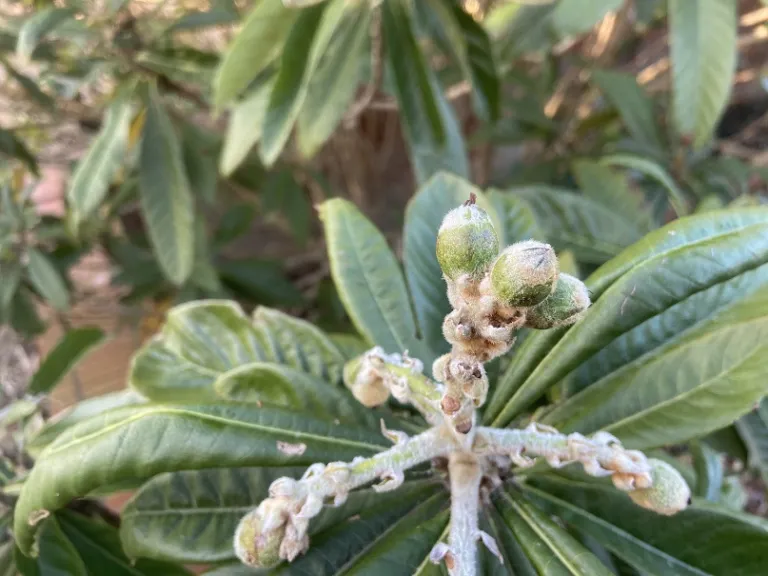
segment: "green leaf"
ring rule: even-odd
[[[694,442],[691,446],[691,451],[693,458],[693,463],[696,474],[696,485],[692,486],[694,495],[716,503],[720,498],[721,490],[724,478],[724,469],[722,460],[719,454],[702,442]]]
[[[18,55],[24,59],[29,59],[40,41],[57,27],[74,16],[77,10],[71,8],[46,8],[35,13],[29,18],[24,23],[19,31],[16,49]]]
[[[226,211],[218,222],[213,240],[214,243],[220,245],[226,245],[241,237],[250,230],[252,224],[256,214],[255,208],[252,204],[243,202],[233,205]]]
[[[14,557],[16,548],[15,543],[12,539],[0,545],[0,576],[17,576],[18,572]]]
[[[555,514],[580,532],[590,535],[613,553],[631,564],[644,573],[674,576],[688,576],[708,574],[725,574],[743,576],[758,573],[768,560],[768,532],[725,513],[696,505],[669,518],[638,507],[625,495],[612,487],[595,483],[583,483],[550,477],[535,480],[533,488],[525,488],[529,497],[551,514]]]
[[[637,171],[655,180],[665,188],[669,195],[669,201],[678,216],[683,216],[690,212],[687,200],[684,193],[679,188],[672,177],[658,164],[650,160],[637,156],[622,154],[604,156],[600,161],[608,166],[618,166]]]
[[[13,132],[0,128],[0,155],[17,159],[24,163],[34,175],[38,175],[38,166],[35,158],[23,142],[17,138]]]
[[[624,0],[560,0],[553,12],[552,17],[553,26],[562,37],[579,35],[590,31],[608,12],[619,10]]]
[[[539,241],[547,241],[546,235],[539,226],[534,213],[529,203],[514,195],[495,189],[491,189],[486,192],[487,199],[495,208],[497,214],[502,223],[503,235],[499,234],[503,245],[510,244],[530,239],[535,239]]]
[[[194,209],[193,200],[183,161],[181,147],[171,121],[164,108],[155,85],[151,85],[146,100],[147,113],[142,135],[140,157],[140,183],[141,205],[153,250],[166,277],[177,286],[183,284],[192,270],[194,255]]]
[[[102,522],[93,521],[69,511],[57,514],[63,531],[74,545],[82,557],[86,559],[86,569],[88,576],[103,576],[107,574],[111,576],[189,576],[189,572],[182,567],[167,563],[150,560],[132,560],[123,552],[118,531],[114,528]]]
[[[31,248],[27,251],[28,261],[28,272],[30,281],[37,292],[52,306],[58,310],[65,310],[69,307],[70,301],[70,297],[68,289],[63,279],[48,257],[36,249]]]
[[[31,380],[28,391],[33,394],[48,394],[73,367],[88,353],[104,341],[105,335],[101,329],[85,327],[73,329],[65,333],[56,346],[45,358],[42,364]]]
[[[621,252],[624,248],[642,237],[635,223],[624,218],[592,199],[578,195],[566,190],[541,186],[532,186],[509,190],[509,194],[515,194],[528,202],[536,215],[539,224],[547,238],[557,251],[564,250],[572,250],[580,262],[600,264]]]
[[[2,63],[11,77],[18,82],[24,91],[28,94],[30,98],[42,107],[50,110],[55,107],[55,101],[41,89],[37,82],[28,76],[20,72],[6,61],[0,58],[0,63]]]
[[[344,17],[311,78],[303,105],[297,119],[297,148],[306,159],[312,157],[331,136],[343,118],[350,103],[356,94],[367,63],[370,57],[366,48],[370,32],[371,7],[366,3],[360,3],[356,5],[348,5]]]
[[[283,272],[282,267],[274,262],[262,260],[257,258],[248,258],[244,259],[232,260],[221,259],[216,262],[216,268],[224,284],[235,293],[244,297],[248,300],[272,305],[293,306],[302,304],[304,299],[302,293],[288,280]]]
[[[285,168],[273,171],[268,177],[262,192],[262,206],[264,213],[278,212],[284,217],[297,241],[301,244],[305,244],[309,232],[311,209],[305,190],[297,181],[291,169]]]
[[[654,109],[653,101],[640,86],[633,75],[609,70],[594,70],[591,75],[592,79],[613,107],[616,108],[631,135],[640,143],[647,147],[650,152],[660,153],[664,151],[664,146],[657,122],[657,115]]]
[[[439,170],[446,170],[468,178],[469,170],[463,142],[455,115],[418,45],[413,28],[413,20],[408,0],[391,0],[382,5],[382,17],[384,41],[387,47],[387,61],[392,73],[394,90],[401,112],[401,121],[409,148],[417,183],[423,183]]]
[[[408,350],[415,357],[421,357],[422,343],[415,339],[416,328],[404,280],[397,261],[380,232],[359,211],[354,205],[344,199],[332,199],[321,205],[320,213],[324,228],[333,279],[346,309],[357,329],[371,343],[375,343],[390,353]]]
[[[376,498],[355,517],[339,523],[314,537],[308,553],[290,564],[283,565],[275,571],[275,576],[289,576],[307,574],[322,576],[363,574],[367,576],[390,576],[395,569],[398,573],[411,574],[429,552],[448,522],[447,495],[444,491],[435,492],[436,486],[404,492],[403,498],[390,500],[382,505]]]
[[[230,176],[243,162],[252,148],[261,137],[269,99],[274,85],[275,77],[270,74],[261,82],[241,101],[234,105],[227,126],[227,130],[221,155],[219,169],[224,176]]]
[[[271,408],[224,405],[199,406],[147,405],[115,409],[68,429],[41,454],[24,485],[15,509],[14,531],[21,551],[28,554],[34,538],[35,527],[27,521],[41,510],[56,511],[73,499],[125,478],[147,478],[164,472],[239,466],[297,466],[320,462],[347,460],[381,450],[382,439],[379,432],[316,419],[308,415]],[[284,454],[278,446],[282,442],[305,445],[303,453]]]
[[[742,210],[710,213],[680,219],[648,235],[641,241],[628,248],[621,254],[604,265],[588,278],[587,283],[593,301],[598,300],[605,291],[624,275],[652,259],[657,262],[687,245],[706,244],[717,239],[766,222],[768,218],[768,210]],[[503,406],[508,402],[512,394],[519,390],[537,369],[543,366],[544,359],[569,329],[555,329],[536,333],[527,339],[514,355],[511,363],[495,390],[485,414],[486,422],[493,421],[496,426],[505,425],[513,417],[511,405],[503,416],[499,416]],[[534,397],[542,390],[530,391]],[[518,392],[521,399],[528,394]],[[588,315],[594,314],[594,309]]]
[[[216,199],[218,184],[218,169],[217,165],[220,146],[218,138],[191,123],[184,122],[182,126],[182,138],[181,142],[183,161],[190,189],[196,198],[208,205],[213,205]]]
[[[120,98],[107,108],[105,120],[101,130],[76,168],[70,181],[67,193],[67,199],[76,223],[86,220],[102,203],[117,172],[125,160],[128,144],[129,128],[132,120],[133,108],[128,98]]]
[[[216,107],[220,108],[243,92],[258,75],[263,70],[281,54],[285,40],[294,23],[301,11],[288,8],[284,5],[282,0],[261,0],[254,8],[246,19],[240,31],[230,44],[223,58],[214,81],[214,99]]]
[[[641,195],[633,194],[624,175],[618,173],[613,169],[598,162],[587,160],[577,160],[572,163],[572,170],[580,190],[589,198],[607,207],[628,221],[637,223],[638,227],[645,231],[651,229],[651,218],[650,214],[643,205],[643,199]]]
[[[494,503],[518,541],[540,574],[548,575],[609,576],[611,573],[598,559],[567,532],[519,493],[508,490],[501,490],[494,494]]]
[[[28,558],[17,551],[16,556],[16,564],[22,576],[88,576],[86,565],[75,547],[62,530],[56,517],[52,517],[45,520],[41,530],[38,544],[39,552],[36,558]]]
[[[735,423],[736,428],[748,451],[748,465],[752,468],[758,470],[761,474],[764,480],[768,479],[768,400],[763,399],[756,409],[746,414]]]
[[[8,322],[12,311],[11,306],[21,281],[22,266],[17,262],[6,263],[4,262],[0,264],[0,274],[2,277],[2,282],[0,282],[0,325]]]
[[[471,85],[474,108],[480,118],[487,122],[497,120],[500,110],[500,82],[495,69],[494,59],[489,38],[483,27],[456,3],[439,0],[429,0],[428,5],[438,21],[440,32],[444,38],[443,44],[457,63],[464,77]]]
[[[323,55],[326,51],[352,5],[345,0],[331,0],[302,10],[287,39],[275,85],[271,93],[263,128],[263,132],[260,144],[260,155],[266,166],[270,166],[275,162],[286,144],[306,97],[311,79]]]
[[[36,457],[46,446],[52,442],[65,430],[87,419],[112,409],[141,403],[146,400],[131,389],[98,396],[84,400],[72,407],[58,413],[41,428],[25,445],[26,450]]]
[[[478,204],[494,218],[496,212],[479,190],[468,182],[451,174],[438,173],[429,180],[410,201],[406,210],[403,243],[405,271],[422,337],[430,349],[431,355],[421,359],[427,367],[440,355],[449,351],[450,347],[442,333],[443,318],[452,310],[446,295],[446,288],[436,256],[435,248],[438,230],[445,215],[468,199],[472,193],[477,196]]]
[[[211,8],[206,11],[192,11],[187,13],[182,16],[166,29],[165,33],[170,34],[181,31],[197,30],[213,26],[219,26],[237,23],[239,16],[237,9],[232,0],[226,0],[211,2]]]
[[[504,558],[504,564],[500,566],[498,559],[489,554],[489,560],[496,567],[496,571],[489,574],[507,574],[510,569],[515,576],[538,576],[538,573],[532,564],[530,559],[521,546],[494,506],[486,506],[484,520],[487,527],[486,530],[496,541]]]
[[[212,563],[234,559],[233,536],[239,520],[268,496],[269,485],[279,477],[299,477],[304,470],[300,468],[230,468],[217,470],[186,471],[163,474],[154,478],[140,489],[123,508],[121,515],[120,537],[126,553],[132,558],[148,558],[187,563]]]
[[[0,412],[0,425],[7,427],[26,419],[38,410],[38,400],[19,399],[4,407]]]
[[[691,138],[695,147],[700,148],[710,140],[723,110],[728,100],[737,63],[737,7],[731,0],[712,0],[705,2],[688,2],[684,0],[669,0],[669,18],[670,54],[672,69],[672,120],[678,135]]]
[[[39,316],[36,304],[30,291],[23,287],[14,294],[11,305],[10,323],[14,330],[21,334],[29,336],[39,335],[45,330],[46,326]]]

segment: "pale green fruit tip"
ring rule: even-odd
[[[535,306],[545,300],[552,292],[558,276],[558,268],[557,259],[554,251],[550,245],[530,240],[511,245],[500,254],[494,263],[491,272],[491,288],[496,298],[507,305],[515,307],[528,307]]]
[[[526,327],[542,330],[573,324],[579,319],[590,304],[589,292],[583,282],[569,274],[559,273],[554,292],[543,301],[526,312]]]
[[[381,405],[389,399],[390,392],[379,377],[369,371],[361,377],[361,373],[364,361],[364,355],[348,361],[345,365],[343,371],[343,380],[345,385],[352,393],[356,400],[367,407],[373,407]]]
[[[673,515],[685,509],[690,502],[691,492],[683,477],[674,467],[667,463],[656,459],[648,459],[651,469],[651,475],[653,483],[650,488],[633,490],[627,494],[638,505],[663,515]]]
[[[483,274],[499,251],[499,240],[489,215],[475,204],[472,197],[467,203],[450,211],[445,217],[438,232],[436,247],[437,258],[444,275],[453,280],[464,274],[477,278]]]
[[[285,534],[285,524],[265,535],[261,531],[262,520],[259,510],[255,509],[242,518],[236,530],[234,546],[236,554],[242,563],[257,568],[267,568],[277,565],[281,560],[279,553],[280,546]]]

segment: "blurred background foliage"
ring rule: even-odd
[[[338,333],[351,328],[330,281],[323,240],[314,205],[334,195],[349,198],[381,227],[398,252],[405,206],[416,189],[438,171],[450,171],[486,189],[511,228],[525,226],[535,238],[550,241],[581,278],[653,229],[688,213],[764,203],[768,186],[768,96],[763,67],[768,51],[768,7],[757,1],[715,0],[340,0],[2,1],[0,8],[0,319],[18,337],[28,375],[40,364],[31,344],[55,324],[61,337],[33,386],[5,389],[6,424],[28,424],[41,413],[39,395],[50,391],[83,355],[102,342],[105,330],[85,327],[74,310],[98,306],[97,317],[139,325],[139,341],[153,332],[159,315],[171,304],[202,298],[235,298],[248,308],[261,304],[280,307]],[[768,473],[768,410],[765,406],[708,440],[728,457],[731,472],[746,464]],[[741,484],[724,482],[723,495],[764,514],[767,506],[758,486],[749,497]],[[693,460],[708,462],[705,448]]]

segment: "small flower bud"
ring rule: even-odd
[[[484,273],[499,250],[499,240],[489,215],[473,203],[468,203],[450,211],[445,217],[438,233],[436,248],[437,259],[445,276],[453,280],[464,274],[476,278]]]
[[[663,515],[672,515],[686,508],[690,501],[690,490],[682,476],[675,468],[665,462],[654,459],[649,459],[653,484],[650,488],[637,489],[628,493],[631,499],[638,505]]]
[[[525,241],[508,246],[499,256],[494,263],[490,275],[491,289],[496,298],[506,305],[514,307],[529,307],[537,305],[545,299],[552,293],[558,274],[557,258],[551,246],[535,241]]]
[[[264,520],[262,505],[242,518],[236,530],[234,546],[238,558],[245,564],[257,568],[267,568],[278,564],[281,559],[279,553],[280,545],[285,535],[286,527],[285,521],[275,529],[267,532],[263,532]]]
[[[526,311],[526,326],[541,330],[573,324],[579,319],[590,304],[590,298],[586,286],[578,279],[562,272],[558,278],[554,292],[541,303]]]
[[[346,363],[343,370],[343,380],[348,389],[350,389],[354,397],[362,404],[367,407],[374,407],[383,404],[389,397],[390,392],[379,375],[372,369],[365,354]]]

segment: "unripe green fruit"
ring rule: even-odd
[[[552,292],[558,276],[558,270],[557,259],[554,251],[550,245],[534,241],[524,241],[509,246],[500,254],[494,263],[491,272],[491,288],[495,297],[508,306],[517,307],[529,307],[537,305],[549,296]]]
[[[650,488],[633,490],[627,494],[635,503],[662,515],[672,515],[686,508],[690,501],[690,489],[680,473],[673,467],[665,462],[654,459],[649,459],[653,484]]]
[[[280,546],[285,535],[286,527],[285,523],[267,534],[262,533],[263,518],[258,508],[241,519],[235,534],[235,550],[238,557],[243,563],[256,568],[267,568],[278,564],[281,560],[279,553]]]
[[[436,253],[439,264],[445,276],[453,280],[464,274],[476,277],[481,276],[498,253],[499,247],[499,239],[489,216],[484,210],[473,204],[466,204],[452,210],[445,216],[437,236]]]
[[[577,321],[590,304],[589,292],[583,282],[573,276],[563,273],[559,273],[554,292],[542,302],[526,311],[526,321],[525,325],[531,328],[542,330],[560,326],[570,325]]]

